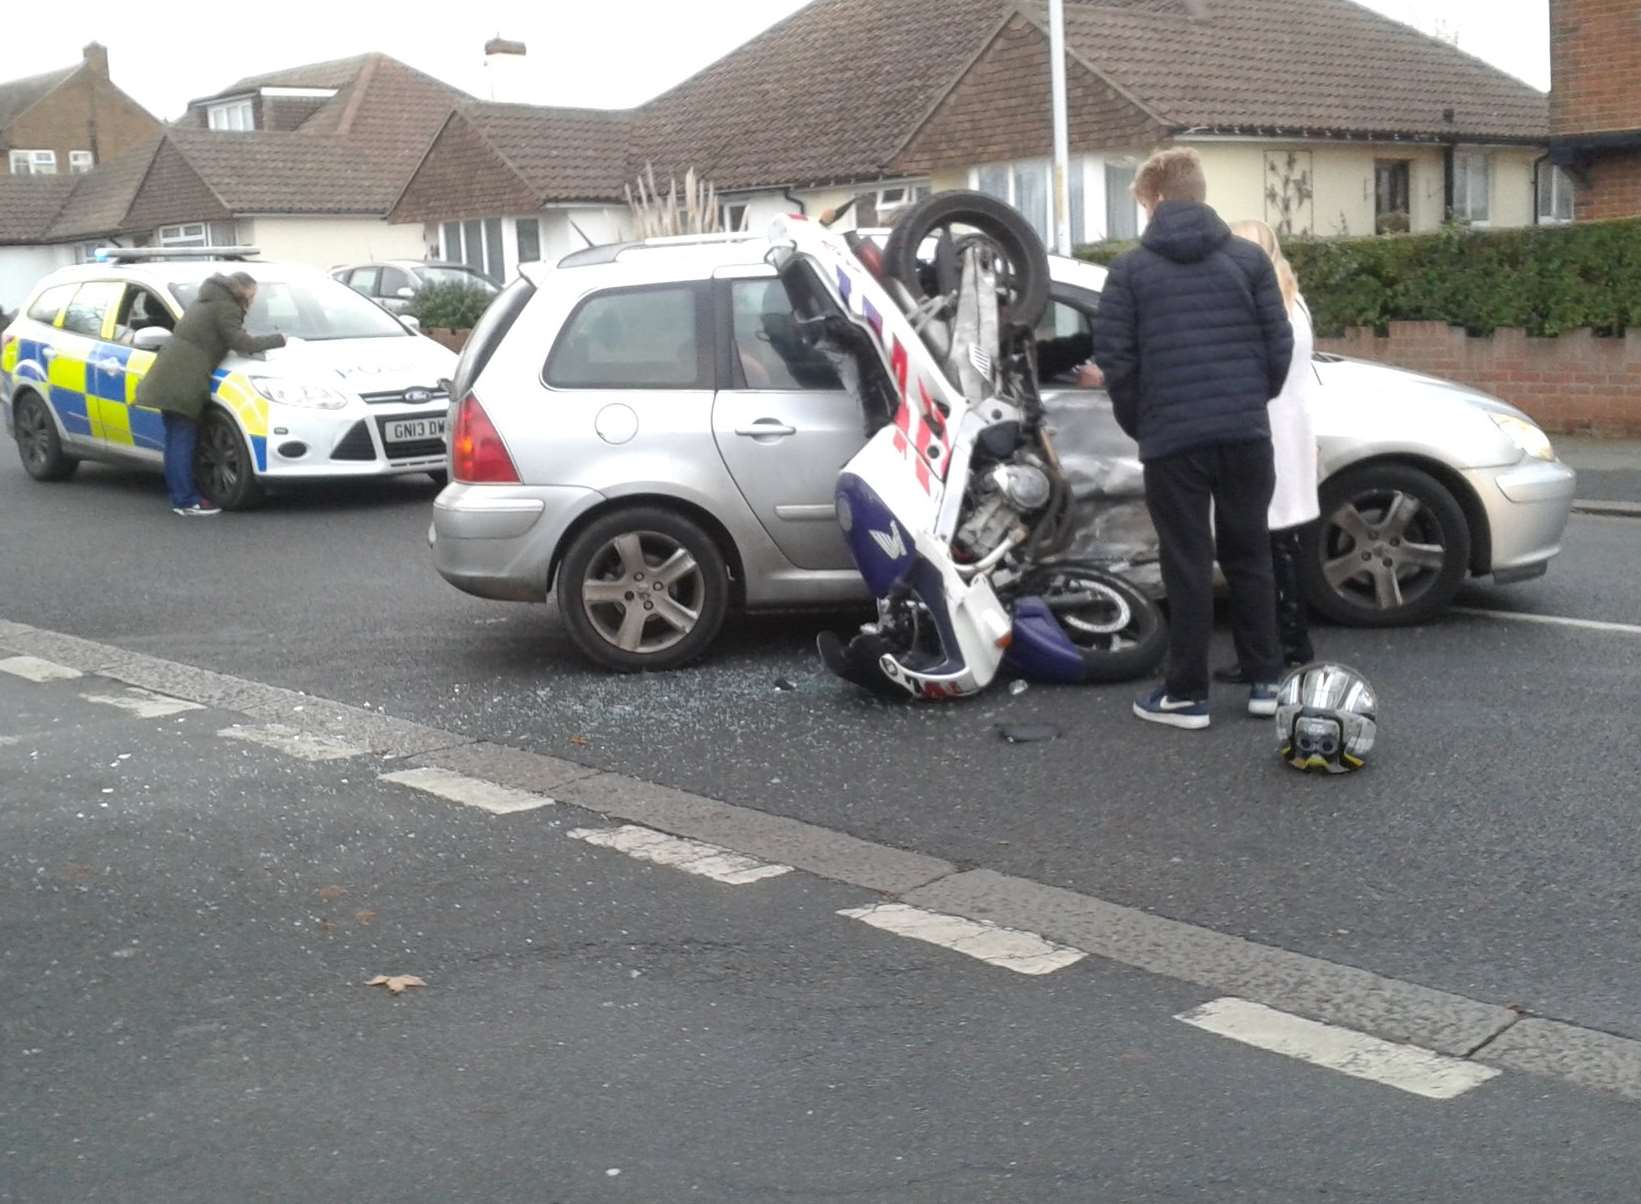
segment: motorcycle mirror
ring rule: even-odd
[[[850,212],[855,206],[858,198],[852,198],[837,208],[823,211],[818,220],[823,227],[830,228]]]

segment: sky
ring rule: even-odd
[[[527,94],[507,98],[560,106],[621,107],[637,104],[678,82],[801,6],[805,0],[540,0],[529,3],[471,0],[463,4],[345,0],[281,0],[277,3],[225,3],[221,0],[167,0],[160,6],[117,0],[78,0],[65,8],[41,6],[7,39],[12,76],[23,62],[48,71],[78,60],[82,46],[93,39],[108,45],[115,82],[162,119],[179,116],[190,99],[219,92],[241,76],[378,49],[475,95],[489,97],[481,49],[497,33],[529,46]],[[1368,7],[1456,41],[1461,48],[1543,88],[1549,88],[1548,0],[1365,0]]]

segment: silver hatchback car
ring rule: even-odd
[[[564,624],[579,649],[600,665],[624,671],[673,668],[703,654],[734,609],[824,608],[868,600],[835,519],[832,497],[839,469],[866,440],[862,411],[827,360],[802,338],[783,286],[763,259],[765,240],[742,235],[660,240],[588,249],[552,265],[533,265],[494,302],[468,342],[452,386],[450,483],[436,499],[429,538],[438,572],[468,594],[541,603],[556,589]],[[1540,576],[1561,547],[1575,481],[1531,419],[1502,401],[1457,385],[1373,364],[1318,356],[1323,513],[1304,562],[1306,591],[1315,608],[1336,621],[1360,625],[1408,624],[1435,616],[1471,574],[1508,582]],[[1054,302],[1043,337],[1086,330],[1098,302],[1105,270],[1080,261],[1051,256]],[[1103,394],[1044,382],[1045,400],[1099,429],[1079,433],[1079,442],[1139,465]]]

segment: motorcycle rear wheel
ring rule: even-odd
[[[1005,326],[1035,327],[1049,302],[1050,278],[1046,247],[1026,218],[1009,204],[974,190],[937,193],[914,205],[895,224],[883,252],[885,270],[900,282],[919,304],[934,296],[930,286],[931,266],[919,256],[929,237],[966,242],[977,235],[992,245],[1008,268],[1000,284],[1001,320]]]
[[[1113,684],[1150,676],[1162,663],[1167,653],[1168,628],[1156,603],[1135,585],[1120,576],[1092,566],[1067,563],[1039,568],[1025,579],[1022,591],[1040,596],[1054,612],[1059,625],[1081,654],[1088,684]],[[1084,595],[1089,599],[1083,606],[1072,605],[1072,600]]]

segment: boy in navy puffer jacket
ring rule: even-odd
[[[1170,644],[1166,685],[1140,698],[1133,709],[1140,718],[1182,728],[1207,728],[1215,554],[1229,584],[1238,659],[1252,686],[1247,710],[1254,715],[1272,715],[1282,663],[1274,615],[1274,586],[1266,517],[1274,486],[1273,454],[1266,406],[1283,388],[1293,352],[1292,331],[1273,264],[1259,246],[1238,238],[1205,202],[1206,183],[1199,155],[1187,147],[1156,153],[1138,172],[1133,191],[1151,217],[1140,246],[1113,263],[1093,327],[1094,358],[1103,372],[1118,422],[1139,444],[1150,512],[1158,534],[1170,616]]]

